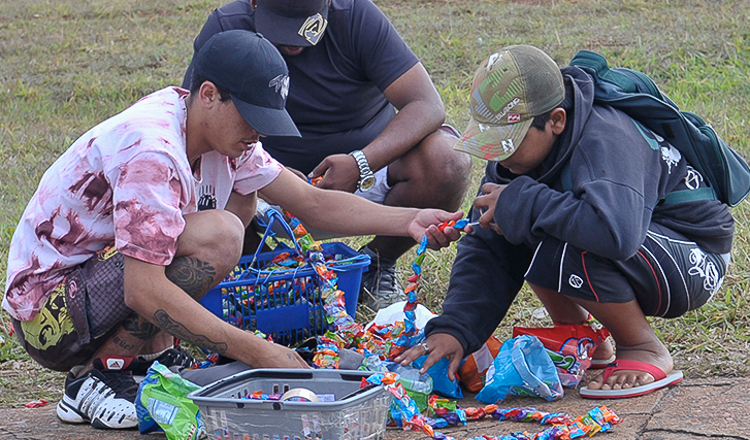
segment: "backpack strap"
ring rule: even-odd
[[[709,187],[703,187],[693,190],[679,190],[668,193],[660,204],[665,205],[701,200],[717,200],[715,191]]]
[[[611,71],[605,58],[600,54],[585,50],[580,50],[570,62],[570,66],[586,67],[594,70],[598,78],[614,84],[621,88],[625,92],[632,93],[637,91],[637,86],[633,80],[626,75],[616,73]]]

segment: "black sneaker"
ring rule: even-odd
[[[184,368],[190,369],[198,366],[199,362],[191,355],[185,351],[180,346],[176,346],[165,351],[156,358],[148,361],[140,357],[135,358],[129,368],[135,375],[141,376],[145,376],[149,367],[156,361],[170,369],[177,372]]]
[[[98,359],[94,361],[94,368],[79,378],[75,379],[75,375],[84,367],[75,367],[69,374],[65,381],[65,390],[63,398],[57,405],[57,415],[60,420],[66,423],[89,423],[96,428],[113,429],[124,429],[136,427],[138,423],[135,406],[135,402],[138,386],[134,380],[131,372],[123,369],[128,367],[131,359],[109,357],[103,361]]]
[[[377,311],[399,301],[405,300],[406,296],[404,290],[398,281],[396,261],[380,257],[378,253],[366,246],[358,251],[362,254],[370,256],[371,262],[368,271],[363,274],[362,281],[362,286],[360,296],[365,300],[367,305],[374,311]]]

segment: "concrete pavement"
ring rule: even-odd
[[[606,405],[624,420],[609,434],[599,434],[594,437],[612,440],[693,440],[750,439],[750,378],[709,378],[705,379],[685,379],[680,385],[645,396],[623,400],[595,400],[581,399],[575,390],[566,389],[564,398],[555,402],[547,402],[541,399],[510,397],[500,404],[500,408],[521,407],[535,407],[542,411],[566,413],[572,417],[578,416],[597,406]],[[35,440],[59,439],[104,440],[160,439],[166,437],[162,434],[142,437],[137,430],[117,431],[96,430],[87,425],[69,425],[59,422],[55,415],[55,401],[46,406],[34,409],[22,408],[0,409],[0,439]],[[481,420],[461,427],[445,428],[440,431],[459,439],[476,437],[485,434],[496,436],[522,430],[534,432],[542,429],[538,424],[489,420]],[[421,433],[388,428],[386,439],[405,440],[430,438]],[[484,405],[470,398],[459,401],[461,407]]]

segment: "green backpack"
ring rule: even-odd
[[[704,199],[717,200],[734,207],[738,205],[750,192],[750,169],[744,159],[735,151],[721,140],[712,127],[696,114],[681,110],[665,95],[661,93],[651,78],[639,71],[623,68],[609,68],[607,61],[602,55],[593,52],[582,50],[571,60],[570,65],[581,68],[593,77],[595,85],[595,103],[608,105],[622,111],[641,124],[664,138],[682,153],[688,163],[701,173],[711,187],[693,191],[688,190],[671,192],[663,203],[675,203],[684,201]]]

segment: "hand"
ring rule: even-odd
[[[254,368],[310,368],[308,365],[297,352],[287,347],[271,342],[267,342],[264,353],[260,356],[256,357],[257,361],[250,365]]]
[[[464,215],[461,212],[449,213],[445,211],[434,209],[423,209],[418,211],[408,228],[410,236],[415,239],[418,243],[422,240],[422,237],[426,235],[428,239],[428,248],[436,250],[448,246],[452,242],[460,238],[460,230],[451,227],[447,227],[442,231],[436,226],[441,223],[453,220],[458,220]]]
[[[356,161],[352,156],[345,154],[335,154],[327,157],[307,176],[312,179],[322,176],[324,177],[315,185],[320,188],[338,190],[353,193],[356,191],[360,177],[359,168]]]
[[[429,349],[429,354],[420,370],[420,374],[426,373],[432,366],[443,358],[447,358],[449,362],[448,377],[450,381],[455,381],[455,375],[464,356],[464,351],[460,342],[452,335],[445,333],[437,333],[429,335],[425,341]],[[425,349],[422,345],[416,345],[398,356],[393,360],[404,366],[409,366],[416,359],[426,354]]]
[[[474,208],[480,210],[482,214],[479,219],[479,225],[485,229],[491,229],[500,235],[504,235],[494,221],[494,215],[497,201],[500,195],[507,185],[504,185],[492,183],[485,183],[481,188],[483,195],[479,196],[475,199],[473,204]]]

